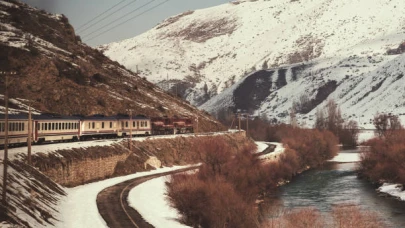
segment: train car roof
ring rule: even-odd
[[[38,115],[36,114],[34,115],[33,113],[32,118],[34,120],[79,120],[80,118],[72,116],[66,116],[51,114],[42,114]],[[9,120],[27,120],[28,118],[28,114],[26,113],[22,113],[18,114],[9,114],[8,117]],[[4,120],[5,118],[5,114],[0,114],[0,120]]]
[[[11,120],[27,120],[28,118],[28,114],[8,114],[8,119]],[[0,120],[5,120],[5,114],[0,114]]]
[[[135,120],[148,120],[151,119],[143,115],[132,115],[132,119]],[[119,119],[130,119],[130,116],[128,115],[117,115],[116,118]]]
[[[80,118],[75,116],[66,116],[54,114],[41,114],[39,115],[32,115],[32,118],[35,120],[80,120]]]
[[[79,118],[82,120],[116,120],[118,119],[114,116],[110,116],[98,115],[94,115],[92,116],[84,116]]]

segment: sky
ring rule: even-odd
[[[66,15],[75,29],[76,33],[81,36],[83,42],[91,46],[99,45],[131,38],[145,32],[169,17],[190,10],[200,9],[214,6],[229,2],[229,0],[84,0],[20,0],[23,2],[52,13],[62,14]],[[85,25],[88,22],[100,14],[102,15],[95,20]],[[102,13],[115,5],[117,5],[106,13]],[[111,30],[97,37],[96,36],[109,29]],[[127,20],[129,21],[117,27],[117,25]],[[117,21],[107,26],[105,26],[115,20]],[[111,13],[111,17],[106,17]],[[126,13],[127,16],[123,17]],[[134,19],[128,19],[135,17]]]

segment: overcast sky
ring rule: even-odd
[[[42,9],[44,9],[52,13],[64,14],[68,17],[70,22],[74,27],[77,34],[81,36],[84,42],[92,46],[118,41],[136,36],[150,29],[163,20],[171,16],[190,10],[205,8],[218,5],[229,2],[229,0],[169,0],[165,3],[142,15],[136,16],[166,1],[167,0],[21,0],[24,2]],[[114,6],[118,5],[94,21],[80,29],[87,29],[82,31],[78,28],[105,11]],[[104,26],[128,13],[129,15],[108,26]],[[91,40],[88,40],[107,30],[112,28],[112,30],[102,35]],[[115,26],[122,22],[133,17],[137,17],[120,26]],[[112,16],[100,21],[100,20],[112,13]],[[137,10],[136,9],[146,4],[149,4]],[[99,20],[99,24],[91,25]],[[112,12],[119,10],[115,13]]]

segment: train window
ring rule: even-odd
[[[125,127],[128,127],[128,121],[125,122]]]
[[[50,129],[55,130],[55,123],[50,123],[52,124],[52,128]]]
[[[110,122],[110,128],[112,128],[112,122]]]
[[[48,123],[48,130],[51,130],[51,123]]]
[[[101,128],[105,129],[104,128],[104,122],[102,122],[101,126],[102,124]]]
[[[149,122],[145,121],[145,127],[148,127],[148,123]]]
[[[137,128],[139,128],[139,121],[137,121]]]
[[[136,121],[133,121],[133,126],[135,129],[136,125]]]
[[[59,123],[59,130],[63,129],[62,128],[62,123]]]
[[[92,122],[92,128],[95,129],[95,122]]]

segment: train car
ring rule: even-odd
[[[116,117],[119,123],[120,128],[119,126],[118,132],[119,130],[122,136],[126,136],[130,135],[131,130],[132,131],[132,135],[148,135],[152,134],[151,126],[151,122],[150,118],[147,117],[142,115],[132,116],[132,118],[128,115],[121,115]]]
[[[92,115],[94,116],[82,117],[80,119],[80,140],[84,140],[96,138],[108,138],[121,137],[122,135],[121,131],[119,131],[119,125],[118,121],[116,117],[108,117],[101,115]]]
[[[32,115],[32,119],[34,123],[33,126],[33,142],[38,143],[54,141],[75,141],[79,139],[79,133],[80,120],[78,117],[70,116],[63,116],[52,114],[43,114],[39,115]]]
[[[167,117],[153,117],[152,119],[151,117],[152,133],[153,135],[157,135],[174,134],[174,127],[172,119]]]
[[[174,130],[176,134],[191,133],[193,133],[193,123],[191,118],[185,117],[173,117],[172,121],[173,123]]]
[[[22,144],[27,143],[28,135],[28,115],[18,114],[9,114],[8,117],[8,139],[9,145],[18,144]],[[0,146],[4,148],[5,142],[5,130],[6,132],[5,116],[4,114],[0,114]]]

